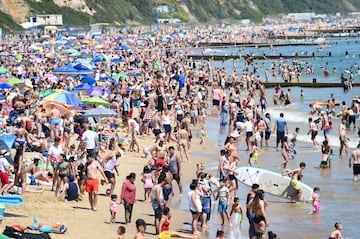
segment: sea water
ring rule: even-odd
[[[301,128],[296,145],[297,153],[294,160],[289,160],[288,168],[296,168],[302,160],[308,165],[303,173],[304,177],[303,182],[312,187],[320,187],[321,212],[312,216],[308,214],[312,209],[311,204],[294,205],[287,200],[266,194],[266,199],[269,203],[267,210],[270,221],[270,226],[267,230],[272,230],[281,238],[303,239],[327,238],[329,234],[334,228],[335,221],[343,224],[343,237],[347,239],[356,239],[358,231],[356,216],[360,214],[359,200],[360,194],[360,182],[352,182],[352,170],[348,166],[348,159],[343,151],[343,156],[339,156],[339,150],[338,127],[341,119],[336,116],[333,120],[334,124],[329,136],[330,144],[334,153],[331,157],[333,164],[332,169],[320,169],[321,151],[313,146],[310,137],[307,133],[308,129],[308,116],[317,119],[318,115],[309,115],[310,109],[309,104],[313,101],[330,99],[332,93],[337,101],[345,101],[349,107],[352,100],[356,95],[360,95],[360,91],[357,87],[345,93],[342,88],[307,88],[291,87],[293,103],[287,106],[280,106],[270,103],[267,110],[271,115],[273,124],[282,111],[289,125],[289,135],[293,132],[297,126]],[[343,74],[348,77],[344,71],[352,66],[360,65],[359,59],[360,49],[357,45],[358,38],[350,38],[348,39],[332,39],[331,46],[324,48],[319,52],[318,46],[278,47],[276,54],[280,52],[284,55],[288,55],[294,52],[316,52],[316,55],[325,55],[330,51],[333,56],[315,59],[311,58],[301,59],[314,67],[315,75],[303,75],[303,81],[310,82],[313,77],[317,78],[317,82],[339,82],[340,75]],[[236,225],[232,228],[227,226],[221,227],[219,215],[216,210],[217,205],[213,204],[211,221],[209,223],[210,228],[202,238],[214,238],[217,230],[221,229],[225,231],[227,238],[247,238],[248,225],[246,217],[241,226]],[[281,173],[279,166],[282,161],[280,153],[275,151],[275,134],[272,134],[269,149],[264,149],[257,166]],[[206,131],[209,140],[213,141],[215,145],[219,150],[224,147],[224,141],[229,132],[228,128],[221,128],[217,118],[212,118],[207,121]],[[202,156],[212,158],[206,170],[215,175],[218,166],[219,154],[201,152]],[[237,147],[241,166],[247,165],[248,155],[243,136]],[[188,211],[188,203],[185,198],[181,199],[174,197],[169,205]],[[243,206],[245,206],[246,195],[252,189],[239,183],[238,195]],[[349,143],[350,151],[355,148],[359,141],[356,131],[349,130],[347,134],[350,139]],[[223,67],[230,73],[233,68],[233,60],[212,62],[212,66]],[[259,73],[264,80],[263,72],[266,67],[270,69],[271,60],[258,61]],[[335,66],[337,70],[336,74],[332,72],[328,78],[324,78],[322,68],[325,64],[330,71]],[[244,60],[235,60],[236,71],[240,74],[244,67]],[[251,48],[246,48],[243,52],[259,54],[259,49]],[[274,89],[266,89],[266,94],[270,102],[274,93]],[[317,140],[321,143],[324,138],[320,130]],[[226,48],[228,54],[239,49]],[[354,71],[355,82],[360,82],[359,78]],[[300,97],[300,90],[304,90],[304,99]],[[349,51],[349,57],[345,59],[345,51]],[[185,225],[186,231],[190,230],[191,225]],[[189,184],[184,184],[184,190],[188,190]],[[268,54],[271,49],[261,49]],[[338,105],[335,110],[341,110]],[[189,223],[192,217],[189,213]]]

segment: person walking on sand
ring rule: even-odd
[[[181,129],[179,132],[179,137],[178,142],[180,149],[180,156],[182,159],[183,162],[183,155],[184,154],[187,161],[188,162],[190,162],[189,155],[188,143],[189,137],[189,132],[184,128],[187,126],[183,125],[182,124]]]
[[[330,239],[343,239],[342,234],[341,236],[341,232],[342,228],[343,228],[341,223],[335,223],[334,228],[335,226],[335,230],[330,233],[329,238]]]
[[[91,210],[96,211],[97,209],[97,195],[99,183],[98,176],[98,172],[100,172],[103,177],[105,181],[105,183],[108,183],[108,180],[101,166],[97,160],[95,160],[94,155],[91,154],[87,156],[87,161],[86,166],[84,169],[86,173],[86,192],[88,192],[89,196],[89,201],[91,208]]]
[[[352,152],[350,157],[349,158],[349,168],[351,168],[351,162],[353,159],[353,181],[356,182],[358,181],[358,176],[360,173],[360,142],[357,146],[357,149],[356,149]]]
[[[160,174],[160,176],[158,178],[158,182],[153,188],[151,194],[151,198],[152,206],[154,211],[155,221],[154,223],[155,227],[155,234],[158,235],[160,231],[160,220],[162,215],[162,211],[164,206],[165,201],[164,199],[163,188],[165,184],[166,175],[164,174]]]
[[[180,156],[175,152],[175,148],[172,146],[171,145],[168,149],[168,158],[167,162],[170,168],[170,171],[172,175],[173,180],[175,180],[178,186],[179,190],[179,195],[177,196],[182,196],[183,191],[182,182],[181,184],[182,169],[182,165],[181,167],[182,162]]]
[[[117,168],[118,166],[118,161],[117,163],[118,158],[123,157],[124,153],[121,149],[116,152],[112,152],[105,157],[102,162],[102,167],[104,168],[104,172],[108,180],[111,185],[110,191],[111,189],[111,191],[109,195],[112,195],[113,194],[116,182],[115,176],[114,172],[116,172],[117,176],[119,176],[119,173]],[[104,183],[104,182],[102,179],[101,182],[102,186]]]
[[[136,186],[134,182],[135,182],[136,178],[136,174],[132,172],[126,178],[122,185],[121,194],[120,196],[121,202],[124,206],[125,214],[125,222],[127,225],[131,225],[131,222],[133,207],[136,200]]]
[[[346,154],[348,157],[349,151],[348,142],[348,138],[346,134],[346,119],[342,119],[342,120],[339,126],[339,136],[340,144],[339,155],[342,156],[342,151],[344,147],[345,149]]]
[[[304,162],[301,162],[299,166],[301,166],[298,168],[293,170],[289,169],[284,170],[287,171],[282,176],[291,175],[291,182],[290,180],[291,185],[295,190],[295,194],[297,203],[299,203],[302,195],[302,191],[300,182],[298,181],[301,181],[303,176],[301,172],[305,169],[306,165]],[[291,198],[295,195],[289,195]]]

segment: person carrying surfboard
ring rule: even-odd
[[[282,176],[291,175],[291,179],[290,183],[291,185],[295,190],[295,195],[289,195],[291,199],[292,198],[296,197],[296,202],[299,203],[302,195],[302,191],[300,181],[301,181],[303,176],[302,173],[306,166],[305,162],[301,162],[298,168],[292,170],[290,169],[285,169],[285,173]]]

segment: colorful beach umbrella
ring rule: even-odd
[[[0,74],[6,74],[10,72],[9,70],[4,67],[0,67]]]
[[[78,50],[71,48],[69,49],[65,49],[61,51],[61,54],[67,55],[76,54],[78,53],[80,56],[81,54]]]
[[[112,76],[112,78],[116,79],[114,80],[119,80],[119,78],[121,78],[126,79],[130,77],[125,73],[118,73]]]
[[[14,87],[12,85],[5,83],[1,84],[0,85],[0,89],[4,90],[5,89],[11,89]]]
[[[94,85],[96,82],[94,78],[90,76],[88,76],[83,78],[80,80],[84,83],[86,83],[90,85]]]
[[[96,86],[92,87],[87,90],[87,94],[91,96],[100,96],[105,95],[103,94],[110,95],[112,93],[111,90],[108,89],[104,87],[100,86]]]
[[[90,110],[88,110],[85,112],[85,116],[94,116],[105,117],[116,116],[117,114],[116,112],[110,109],[105,108],[101,106],[98,107]]]
[[[60,74],[65,75],[88,75],[93,74],[93,70],[79,70],[70,65],[66,65],[66,66],[59,68],[53,70],[53,74],[58,75]]]
[[[92,96],[94,97],[90,97],[84,98],[83,97],[82,102],[89,105],[110,105],[110,103],[97,96]]]
[[[56,90],[54,89],[45,89],[47,90],[43,90],[36,95],[43,98],[44,97],[46,97],[56,92]]]
[[[84,104],[76,95],[65,91],[61,92],[57,92],[52,94],[48,96],[43,99],[43,102],[55,101],[66,105],[69,106],[83,106]]]
[[[78,85],[74,87],[74,90],[87,90],[91,88],[91,87],[88,83],[85,83]]]
[[[43,106],[44,106],[45,109],[50,110],[51,110],[52,107],[54,107],[58,110],[59,110],[61,114],[66,114],[70,112],[70,107],[61,103],[54,101],[47,101],[49,102],[45,102]]]
[[[17,84],[23,83],[24,82],[19,79],[14,77],[10,77],[12,78],[7,78],[8,84],[12,85]]]

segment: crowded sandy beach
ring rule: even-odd
[[[360,79],[355,50],[352,64],[346,66],[349,73],[341,74],[344,88],[318,91],[312,89],[284,88],[280,83],[303,81],[303,76],[311,77],[319,70],[309,64],[299,63],[296,54],[284,65],[284,59],[272,60],[268,68],[262,62],[249,58],[239,58],[237,62],[214,62],[210,60],[194,60],[188,55],[195,43],[208,41],[221,31],[213,28],[214,34],[198,39],[201,32],[196,29],[168,30],[157,33],[145,31],[123,32],[95,37],[82,34],[75,36],[57,35],[9,35],[0,44],[1,136],[0,164],[1,192],[5,199],[22,196],[22,206],[3,205],[5,212],[1,224],[1,232],[7,226],[20,225],[29,233],[50,232],[50,237],[71,239],[80,238],[172,238],[354,238],[354,225],[346,219],[357,210],[341,209],[346,201],[355,204],[359,189],[356,176],[360,173],[360,126],[356,124],[359,114],[360,100],[357,89],[351,85]],[[293,194],[281,198],[266,190],[264,181],[245,185],[237,179],[242,166],[269,170],[289,180]],[[265,40],[261,35],[255,37],[245,32],[240,38],[243,42]],[[302,181],[311,188],[311,197],[303,201]],[[328,66],[321,68],[320,72],[338,78],[338,73]],[[266,82],[279,82],[276,88],[264,88]],[[225,32],[220,40],[226,42],[232,35]]]

